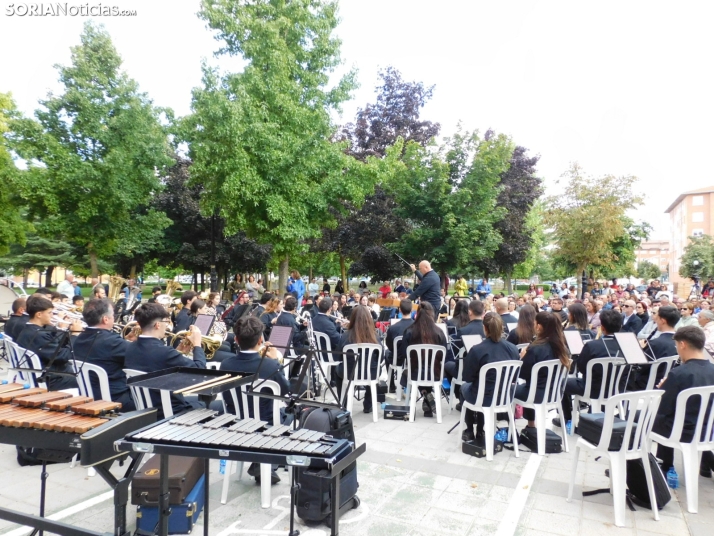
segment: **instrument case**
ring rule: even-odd
[[[581,414],[575,432],[587,441],[597,446],[599,443],[602,433],[605,413],[596,413],[594,414]],[[608,451],[618,451],[622,445],[627,422],[615,416]]]
[[[383,406],[384,419],[409,420],[409,414],[410,410],[409,406],[397,405],[393,405],[387,404]]]
[[[205,477],[202,474],[199,479],[195,484],[193,488],[182,503],[178,504],[172,504],[168,524],[168,534],[187,534],[191,532],[204,506]],[[137,535],[153,535],[159,521],[159,514],[157,506],[137,506],[136,521]]]
[[[486,457],[486,447],[484,438],[481,437],[471,441],[462,441],[462,452],[471,456],[482,458]],[[494,439],[494,455],[503,451],[503,444],[501,441]]]
[[[169,480],[170,504],[175,505],[183,504],[203,474],[204,470],[203,460],[195,457],[169,456]],[[160,456],[154,456],[143,465],[132,479],[131,492],[131,501],[133,505],[150,506],[157,506],[160,481]]]

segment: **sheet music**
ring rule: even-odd
[[[625,360],[628,365],[646,364],[650,361],[644,353],[634,333],[627,332],[623,333],[614,333],[615,339],[619,346]]]
[[[581,336],[579,332],[571,330],[569,331],[567,330],[563,332],[565,337],[566,343],[572,355],[579,355],[582,351],[584,344]]]
[[[289,326],[273,326],[271,332],[270,336],[269,341],[272,345],[279,349],[286,349],[290,347],[291,342],[292,338],[293,328]]]
[[[473,346],[481,343],[483,339],[480,335],[476,334],[474,335],[462,335],[462,340],[467,354]]]

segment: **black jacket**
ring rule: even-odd
[[[403,336],[402,342],[399,346],[398,362],[404,363],[403,367],[407,368],[406,360],[408,347],[412,344],[421,344],[419,343],[412,343],[412,327],[409,327],[405,332]],[[436,344],[443,346],[448,351],[446,337],[441,329],[435,327],[438,336]],[[418,368],[418,364],[416,356],[412,354],[412,373],[413,379],[416,379]],[[440,360],[437,360],[434,368],[436,378],[441,374],[441,368],[442,364]]]
[[[623,332],[631,332],[637,335],[643,326],[642,321],[637,315],[633,314],[629,318],[626,323],[623,316],[623,325],[620,331]]]
[[[390,353],[388,355],[393,358],[394,343],[394,339],[400,336],[403,336],[406,330],[413,325],[414,321],[409,317],[405,317],[400,320],[389,327],[387,331],[385,343],[385,350]],[[397,366],[401,366],[398,361],[397,362]]]
[[[510,331],[508,328],[507,324],[512,323],[517,323],[518,319],[511,314],[507,313],[502,315],[501,314],[501,318],[503,323],[504,329],[506,332]]]
[[[673,337],[674,333],[662,333],[656,338],[647,340],[643,351],[648,357],[657,359],[674,356],[678,354]],[[635,366],[631,374],[631,380],[628,386],[628,390],[645,390],[649,377],[651,365]],[[657,372],[654,387],[656,387],[664,376],[665,368],[660,366]]]
[[[335,321],[329,316],[323,313],[319,313],[312,319],[313,331],[324,333],[329,339],[331,343],[331,348],[336,351],[340,340],[340,336]]]
[[[677,398],[680,392],[688,388],[714,385],[714,365],[707,360],[690,360],[682,365],[672,369],[663,385],[664,393],[661,399],[652,431],[666,437],[670,435],[674,422]],[[691,442],[699,415],[700,403],[700,397],[691,397],[687,405],[683,429],[680,440],[684,442]],[[704,420],[705,428],[709,415],[705,414]],[[708,411],[712,411],[711,405]]]
[[[479,376],[482,367],[492,363],[511,360],[519,360],[519,354],[516,346],[503,340],[494,343],[491,339],[486,339],[479,344],[473,346],[464,358],[462,379],[470,385],[467,388],[466,385],[462,386],[462,391],[466,400],[471,403],[475,402],[479,387]],[[488,405],[491,403],[495,387],[495,373],[487,375],[484,396],[484,405]]]
[[[587,364],[593,359],[599,358],[616,357],[620,356],[619,351],[619,344],[615,341],[613,336],[608,335],[596,340],[591,341],[586,343],[576,361],[577,369],[582,373],[584,382],[587,378]],[[601,386],[603,380],[602,367],[595,367],[591,383],[591,391],[590,395],[596,396],[599,394]],[[627,375],[623,374],[623,381]]]
[[[193,349],[193,360],[187,357],[170,346],[166,346],[161,340],[151,337],[144,337],[140,336],[138,340],[131,344],[126,351],[125,360],[125,368],[139,370],[145,372],[152,372],[177,367],[206,368],[206,355],[200,346]],[[171,394],[171,401],[174,415],[191,408],[182,395]],[[158,417],[163,419],[163,413],[160,392],[152,390],[151,396],[153,404],[158,410]]]
[[[522,365],[519,377],[524,380],[529,388],[532,381],[532,371],[535,365],[545,361],[555,360],[557,359],[549,342],[542,344],[532,344],[527,348],[526,353],[522,360]],[[537,389],[541,390],[545,390],[547,379],[547,371],[541,371],[538,376],[537,381]]]
[[[101,367],[107,372],[112,400],[116,400],[128,395],[129,391],[126,381],[126,376],[123,370],[125,366],[125,355],[133,343],[123,339],[120,335],[109,330],[87,328],[84,332],[80,333],[72,343],[76,358]],[[99,383],[94,374],[90,374],[91,384],[95,397],[99,397],[100,390]]]
[[[293,314],[285,311],[279,315],[275,325],[277,326],[292,327],[292,344],[294,348],[305,347],[307,343],[306,333],[302,330],[297,322],[297,317]],[[286,354],[287,350],[280,349],[281,353]]]
[[[174,323],[174,333],[178,333],[180,331],[185,331],[190,327],[191,323],[190,309],[187,307],[183,307],[178,313],[175,318]]]
[[[280,387],[280,395],[285,395],[290,391],[291,387],[282,370],[278,361],[271,358],[266,357],[261,366],[261,358],[257,352],[241,352],[222,361],[219,369],[224,370],[251,373],[257,372],[260,380],[268,379],[276,382]],[[272,414],[273,408],[273,400],[261,397],[259,404],[260,419],[271,424],[279,424],[273,422]],[[223,395],[227,413],[238,414],[233,403],[233,397],[228,392]],[[252,397],[249,396],[248,413],[250,417],[254,417],[253,412]],[[243,410],[239,389],[236,390],[239,406]]]
[[[16,342],[18,337],[25,325],[29,319],[29,315],[25,314],[20,315],[11,315],[6,322],[4,326],[4,333],[10,337]]]
[[[440,279],[437,273],[433,270],[430,271],[423,275],[418,270],[414,273],[420,281],[417,289],[412,292],[412,300],[419,298],[421,302],[429,302],[434,308],[436,314],[438,314],[441,305],[440,284]]]
[[[68,344],[67,332],[62,331],[52,326],[46,326],[42,328],[36,324],[26,323],[15,342],[21,347],[31,351],[38,355],[43,366],[46,366],[53,357],[55,357],[52,367],[48,370],[64,371],[66,364],[70,361],[72,356],[70,348]]]

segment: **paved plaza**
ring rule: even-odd
[[[519,459],[507,450],[497,454],[492,462],[468,456],[457,449],[456,438],[446,433],[457,421],[457,413],[445,414],[442,425],[418,411],[415,423],[381,419],[373,424],[372,416],[361,413],[361,403],[355,403],[355,423],[358,442],[367,444],[367,451],[360,459],[358,466],[360,507],[344,516],[339,528],[342,535],[424,536],[445,535],[591,536],[610,534],[621,536],[685,535],[710,536],[714,525],[714,481],[700,477],[699,514],[687,514],[685,490],[681,488],[673,492],[673,500],[661,511],[660,522],[654,521],[650,510],[627,511],[627,528],[615,528],[611,495],[603,494],[582,498],[581,490],[607,487],[606,462],[593,459],[587,452],[581,453],[573,502],[566,502],[574,445],[577,436],[571,436],[571,453],[541,456],[521,451]],[[289,516],[288,473],[280,471],[282,482],[272,487],[271,509],[260,508],[260,489],[246,473],[240,482],[233,474],[226,506],[220,503],[222,477],[216,460],[211,467],[210,536],[251,535],[287,535]],[[86,468],[62,464],[49,467],[47,506],[49,514],[56,514],[65,522],[100,531],[111,532],[113,511],[110,489],[99,476],[89,477]],[[37,514],[40,480],[40,467],[18,467],[13,446],[0,445],[0,493],[3,507]],[[306,526],[299,522],[302,536],[326,536],[330,532],[326,525]],[[31,531],[0,520],[0,535],[20,536]],[[135,507],[128,507],[129,528],[135,528]],[[192,533],[202,534],[202,517]],[[123,468],[114,466],[115,475],[123,474]],[[675,462],[681,476],[681,458]]]

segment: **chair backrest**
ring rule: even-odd
[[[643,444],[647,441],[652,428],[659,404],[664,391],[659,390],[628,392],[614,395],[605,401],[605,414],[602,432],[598,446],[599,450],[609,450],[616,409],[618,414],[626,423],[622,444],[618,452],[639,452]],[[622,412],[623,407],[638,409],[626,413]]]
[[[382,357],[382,348],[379,344],[366,343],[361,344],[351,344],[345,345],[342,351],[345,354],[352,354],[350,355],[343,355],[345,378],[350,380],[350,374],[354,374],[351,379],[354,381],[367,381],[372,379],[370,373],[372,361],[376,359],[378,371]],[[355,366],[353,371],[347,366],[349,357],[355,358]]]
[[[24,368],[28,369],[42,370],[42,365],[41,361],[35,353],[20,346],[13,342],[9,342],[7,346],[9,360],[11,368],[20,369]],[[22,383],[28,383],[31,388],[41,387],[46,389],[46,384],[37,380],[39,373],[35,373],[21,370],[17,370],[17,374],[15,378],[19,377]]]
[[[252,386],[248,384],[242,384],[239,389],[235,388],[223,393],[225,399],[228,395],[233,403],[233,407],[236,415],[241,419],[245,419],[249,418],[249,400],[252,400],[253,417],[259,420],[260,416],[259,405],[261,396],[248,396],[248,392]],[[279,384],[271,380],[259,380],[255,380],[261,385],[258,388],[260,392],[279,396],[281,393]],[[273,405],[272,416],[274,425],[280,424],[280,407],[284,404],[272,399]]]
[[[100,399],[106,401],[111,401],[111,395],[108,377],[106,370],[99,366],[89,363],[80,361],[76,361],[76,366],[81,375],[78,379],[78,384],[80,395],[90,397],[96,400],[99,399],[93,391],[91,380],[91,374],[95,375],[99,384],[100,392]]]
[[[155,407],[154,406],[150,389],[136,386],[128,384],[137,410]],[[170,392],[165,390],[161,390],[160,393],[163,412],[165,418],[173,416],[173,408],[171,402]],[[137,376],[145,374],[146,372],[133,369],[123,369],[127,379]]]
[[[466,354],[466,348],[462,347],[459,351],[456,360],[457,374],[456,379],[458,384],[463,383],[462,377],[464,368],[464,364],[463,360]]]
[[[646,390],[651,390],[656,387],[655,382],[658,375],[661,378],[668,375],[674,363],[678,361],[679,357],[677,354],[673,356],[660,358],[653,362],[649,366],[650,369]],[[664,368],[664,373],[659,375],[659,372]]]
[[[475,403],[476,406],[482,407],[487,383],[487,376],[490,372],[492,378],[495,376],[494,390],[491,407],[507,407],[512,404],[513,390],[513,384],[518,377],[522,365],[522,361],[508,360],[488,364],[481,368],[479,375],[479,387]]]
[[[561,362],[556,359],[552,359],[535,364],[531,372],[530,385],[528,398],[523,402],[534,403],[538,386],[538,379],[544,370],[547,375],[544,399],[539,403],[546,404],[560,404],[564,391],[569,369],[563,366]]]
[[[687,406],[691,406],[697,402],[692,398],[699,397],[699,407],[697,421],[692,441],[691,442],[699,445],[699,450],[714,450],[714,386],[705,386],[690,388],[682,391],[678,394],[675,408],[675,418],[670,437],[679,441],[685,421]]]
[[[594,400],[605,400],[615,395],[619,394],[623,375],[627,368],[624,358],[618,357],[609,357],[605,358],[597,358],[589,361],[587,367],[587,375],[585,389],[585,397],[589,397]],[[592,383],[593,373],[596,367],[600,367],[602,371],[602,378],[599,393],[592,394]],[[593,408],[593,412],[598,412],[600,408]]]
[[[332,363],[336,363],[332,352],[331,342],[329,338],[324,332],[313,331],[317,348],[322,351],[321,354],[323,360]]]
[[[397,358],[398,357],[399,345],[401,342],[403,338],[403,336],[398,336],[393,339],[393,348],[391,349],[392,353],[392,361],[394,364],[394,366],[396,366]]]
[[[444,367],[446,352],[445,348],[439,345],[425,344],[415,344],[407,347],[406,356],[408,371],[408,378],[413,381],[429,383],[441,383],[443,379]],[[412,357],[416,358],[417,368],[416,381],[412,372]],[[440,377],[436,377],[435,366],[439,361],[440,365]]]

